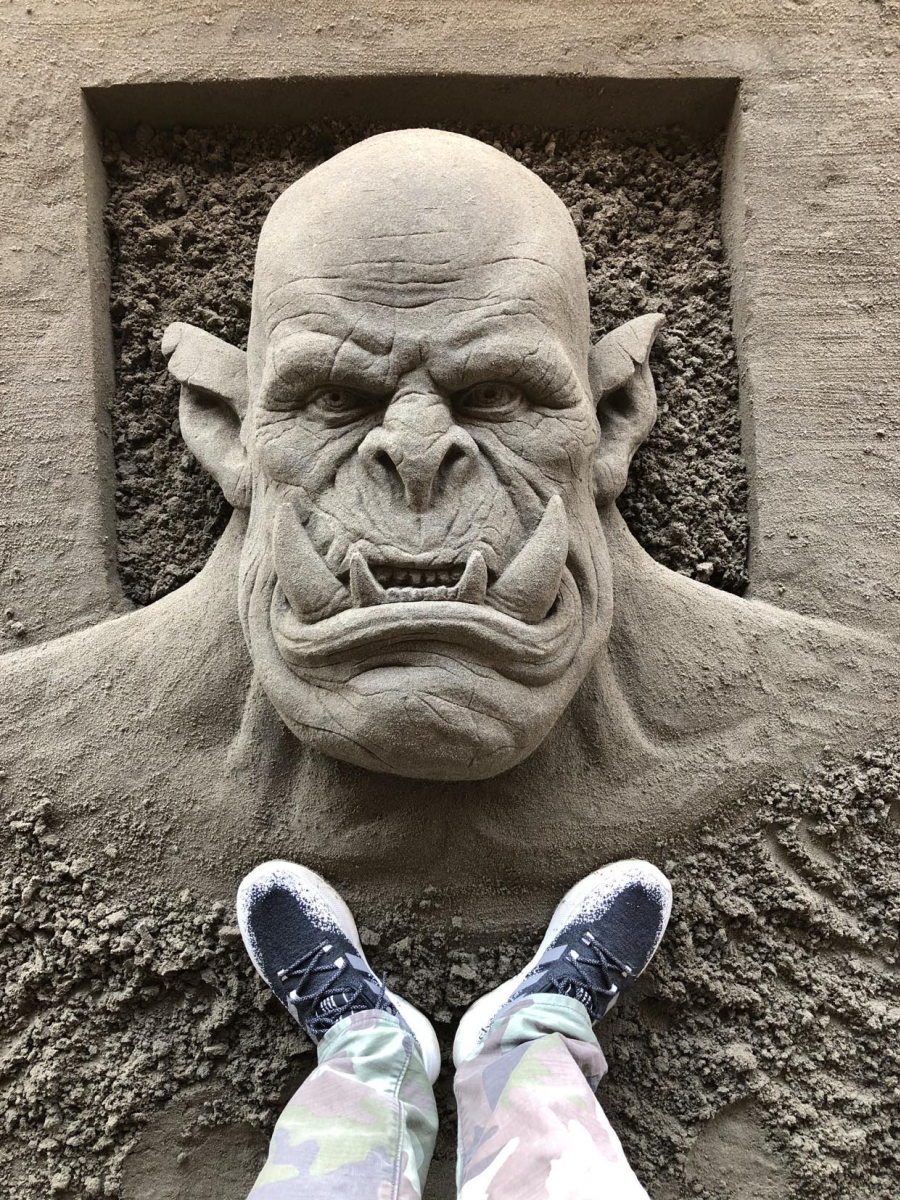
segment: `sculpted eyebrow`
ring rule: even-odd
[[[306,332],[292,337],[290,343],[276,349],[270,354],[265,383],[265,392],[273,399],[277,400],[295,397],[298,387],[305,390],[328,383],[349,386],[362,386],[377,390],[383,389],[385,369],[381,358],[352,341],[352,337],[321,333]],[[352,357],[348,352],[348,347],[352,347]]]
[[[492,346],[491,339],[480,339],[480,345],[462,348],[454,354],[447,373],[446,383],[453,391],[494,379],[516,384],[529,392],[537,403],[553,407],[567,407],[574,402],[577,379],[573,366],[562,349],[553,344],[550,339],[544,339],[536,344],[530,340],[517,346],[513,342]]]

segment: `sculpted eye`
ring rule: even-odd
[[[462,393],[455,399],[455,406],[460,415],[484,419],[500,419],[515,414],[525,403],[525,397],[522,391],[514,385],[505,382],[487,381],[473,386]]]
[[[378,397],[349,388],[336,386],[324,386],[316,389],[308,395],[304,406],[308,411],[316,413],[331,424],[339,424],[363,418],[378,408],[381,403]]]

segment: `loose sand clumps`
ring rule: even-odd
[[[900,970],[900,751],[890,748],[842,765],[827,760],[803,785],[775,785],[746,804],[747,815],[730,833],[709,830],[684,853],[667,847],[676,908],[660,954],[636,993],[599,1027],[612,1069],[599,1094],[654,1200],[892,1200],[900,1170]],[[242,952],[229,905],[200,903],[189,892],[122,902],[127,874],[117,832],[90,858],[72,859],[52,798],[7,797],[0,899],[0,1026],[4,1031],[0,1072],[5,1131],[0,1150],[0,1196],[8,1200],[103,1196],[142,1200],[240,1200],[253,1177],[277,1110],[312,1062],[310,1047],[264,990]],[[446,1049],[455,1019],[472,998],[521,967],[542,931],[529,928],[479,947],[464,918],[431,892],[390,913],[358,912],[370,958],[408,997],[436,1017]],[[440,1081],[444,1123],[429,1196],[442,1200],[451,1197],[453,1132],[447,1074]]]
[[[664,311],[669,317],[653,359],[660,400],[660,422],[637,460],[620,506],[641,544],[663,564],[738,594],[746,584],[747,533],[746,480],[740,447],[736,368],[731,337],[729,283],[719,232],[720,146],[667,135],[655,142],[632,143],[600,133],[554,134],[528,128],[499,131],[466,130],[515,155],[558,192],[573,215],[584,245],[595,335],[644,312]],[[167,376],[158,343],[170,320],[187,320],[240,346],[246,343],[254,252],[261,223],[275,198],[302,173],[375,129],[328,125],[262,133],[208,129],[156,134],[145,126],[129,139],[108,138],[105,158],[110,187],[107,221],[112,250],[112,310],[117,346],[117,388],[112,418],[116,457],[119,563],[126,594],[142,605],[186,582],[200,569],[228,515],[218,489],[193,460],[179,437],[176,384]]]

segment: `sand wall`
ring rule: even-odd
[[[167,593],[199,567],[224,516],[216,493],[178,445],[171,388],[157,353],[162,325],[178,315],[239,342],[245,332],[251,245],[267,202],[302,169],[371,122],[461,122],[528,156],[575,210],[590,259],[596,329],[665,303],[673,316],[655,361],[664,413],[624,504],[634,531],[660,561],[701,579],[818,617],[896,631],[900,498],[896,382],[900,374],[900,231],[895,220],[900,153],[896,130],[898,4],[893,0],[602,5],[389,1],[320,12],[289,4],[15,0],[0,15],[4,157],[0,167],[0,476],[0,648],[15,651]],[[810,775],[762,784],[730,820],[661,850],[679,899],[654,972],[601,1032],[612,1070],[600,1094],[653,1197],[719,1200],[893,1200],[898,1170],[898,759],[892,746],[875,742],[867,756],[828,752]],[[14,785],[1,775],[0,1033],[0,1193],[9,1200],[105,1196],[136,1200],[240,1200],[258,1165],[275,1112],[311,1063],[310,1050],[258,986],[236,941],[230,898],[133,886],[134,862],[147,835],[164,842],[171,813],[136,810],[131,793],[76,798],[104,828],[87,849],[72,838],[61,770]],[[540,930],[532,916],[479,943],[433,891],[359,913],[374,962],[435,1016],[446,1044],[455,1017],[472,998],[526,960]],[[452,1125],[445,1119],[429,1200],[452,1195]],[[639,128],[680,124],[688,141],[638,138]]]

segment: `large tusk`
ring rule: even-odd
[[[478,551],[473,551],[468,560],[464,571],[457,586],[456,600],[461,602],[475,604],[485,604],[488,579],[488,570],[483,555]]]
[[[554,495],[550,500],[535,532],[487,593],[487,602],[499,610],[528,624],[536,624],[546,617],[557,598],[568,552],[568,523],[563,502],[559,495]]]
[[[381,584],[375,579],[364,557],[358,550],[353,550],[350,557],[350,589],[353,605],[357,607],[366,607],[385,603],[387,599],[385,591]]]
[[[315,548],[303,523],[290,501],[283,501],[276,512],[273,536],[273,558],[278,581],[297,618],[309,624],[323,619],[350,605],[350,595],[347,589],[328,568]]]

